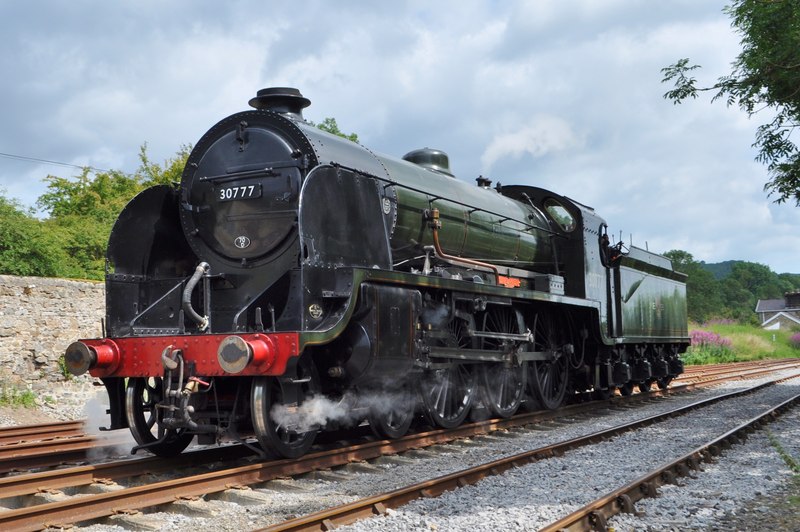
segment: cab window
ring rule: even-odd
[[[545,209],[551,217],[560,227],[563,231],[570,232],[574,230],[576,225],[576,220],[562,204],[556,200],[551,198],[545,201],[544,204]]]

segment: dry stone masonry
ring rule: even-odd
[[[101,321],[104,316],[104,284],[100,282],[80,281],[33,277],[21,277],[0,275],[0,385],[20,385],[37,388],[41,388],[49,383],[64,381],[65,377],[60,368],[59,361],[68,345],[77,338],[96,337],[101,336]]]

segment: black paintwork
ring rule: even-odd
[[[454,321],[472,326],[494,306],[513,307],[530,330],[540,315],[552,315],[562,329],[557,336],[564,352],[581,352],[573,380],[578,388],[606,388],[628,380],[667,377],[681,370],[677,353],[686,349],[684,277],[672,271],[668,260],[638,249],[623,257],[609,245],[605,222],[593,209],[551,191],[531,186],[489,186],[486,178],[475,188],[453,178],[445,153],[419,149],[411,162],[375,154],[355,143],[320,130],[302,120],[301,111],[309,102],[295,90],[281,88],[260,93],[253,101],[257,110],[234,114],[213,126],[193,148],[178,187],[156,186],[135,197],[121,213],[113,229],[108,247],[107,320],[109,337],[277,331],[298,331],[302,353],[315,360],[324,390],[339,393],[351,387],[365,388],[446,362],[429,355],[431,347],[452,348],[448,328]],[[432,249],[432,209],[441,210],[441,235],[447,252],[495,264],[514,287],[501,286],[491,270],[438,259]],[[122,382],[105,378],[112,401],[112,426],[124,425]],[[209,271],[188,297],[196,318],[182,309],[184,288],[200,262],[209,264]],[[218,380],[217,388],[241,395],[236,377]],[[525,343],[518,338],[490,344],[525,351]],[[662,296],[675,286],[675,300],[662,304]],[[203,331],[196,315],[208,315],[210,326]],[[655,320],[648,313],[651,302],[659,313]],[[298,390],[287,384],[287,397]],[[473,350],[480,342],[467,339]]]

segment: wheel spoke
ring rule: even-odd
[[[479,381],[479,387],[483,403],[489,410],[491,415],[502,417],[509,417],[514,414],[522,403],[524,396],[525,370],[524,365],[515,365],[509,366],[508,362],[485,363],[478,367]],[[482,319],[484,332],[494,332],[506,334],[520,334],[524,329],[523,322],[520,314],[511,307],[493,306],[487,310]],[[491,351],[498,351],[506,355],[514,349],[524,351],[528,350],[525,346],[510,341],[493,338],[481,338],[481,349]]]
[[[468,413],[472,403],[472,395],[471,376],[468,369],[461,365],[455,364],[447,368],[427,371],[420,380],[421,394],[425,411],[431,424],[451,429],[461,423]],[[444,346],[458,348],[473,348],[473,339],[465,333],[471,325],[461,319],[454,319],[448,326],[448,339],[444,342]]]
[[[401,437],[406,434],[414,419],[416,400],[415,396],[405,383],[398,389],[378,392],[386,395],[387,402],[393,406],[387,412],[377,407],[369,414],[368,420],[373,433],[380,439],[393,439]]]
[[[564,400],[568,382],[569,362],[564,353],[559,353],[558,357],[551,361],[539,361],[531,363],[530,393],[535,397],[544,408],[551,409],[558,408]],[[534,320],[534,351],[552,352],[560,350],[562,345],[569,343],[566,338],[562,338],[556,331],[554,318],[541,312]]]
[[[283,386],[300,386],[295,395],[301,398],[301,403],[319,392],[319,382],[315,368],[309,361],[301,359],[298,368],[298,376],[302,382],[298,384],[284,383],[272,377],[260,377],[253,380],[251,395],[251,413],[254,431],[261,447],[268,453],[274,456],[282,458],[296,458],[306,453],[313,443],[316,436],[316,430],[309,430],[305,432],[298,432],[280,424],[271,415],[273,408],[285,405]]]
[[[154,454],[161,456],[174,456],[183,451],[189,444],[194,436],[185,429],[165,429],[160,422],[162,418],[158,405],[161,400],[163,387],[161,378],[130,378],[126,389],[125,404],[125,413],[132,434],[139,445],[147,445],[146,449]]]

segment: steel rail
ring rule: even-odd
[[[657,487],[674,483],[678,477],[688,476],[691,471],[697,471],[701,461],[710,462],[715,456],[719,456],[724,449],[729,449],[732,444],[740,443],[746,439],[748,435],[800,402],[800,394],[768,410],[711,441],[625,485],[608,493],[569,515],[541,529],[542,532],[608,530],[607,520],[618,513],[636,513],[634,503],[646,497],[657,497]]]
[[[722,380],[743,380],[765,375],[779,371],[797,368],[800,364],[800,360],[793,362],[789,362],[779,365],[740,370],[731,369],[730,371],[716,372],[689,375],[680,379],[680,382],[688,381],[699,382],[704,382],[712,379],[716,379],[722,374]],[[723,376],[730,375],[727,377]]]
[[[152,456],[129,459],[107,463],[79,466],[0,478],[0,496],[4,498],[15,497],[33,494],[43,490],[53,490],[85,486],[93,483],[132,477],[152,473],[157,473],[198,466],[203,466],[224,460],[229,461],[253,455],[251,450],[241,444],[190,451],[169,459]]]
[[[696,370],[712,369],[731,368],[747,366],[765,366],[784,363],[796,359],[790,358],[784,358],[782,359],[762,359],[746,361],[711,364],[686,366],[685,372],[690,372]]]
[[[84,426],[85,420],[76,420],[78,421],[55,422],[21,426],[0,427],[0,445],[12,444],[17,444],[21,441],[25,441],[49,439],[57,437],[64,437],[75,436],[85,434]]]
[[[155,457],[127,460],[104,464],[90,465],[12,476],[0,479],[0,492],[6,497],[31,494],[43,488],[54,489],[84,485],[102,479],[116,479],[138,474],[225,459],[235,459],[253,453],[241,444],[184,453],[176,458],[167,460]],[[409,435],[397,440],[386,440],[354,445],[341,449],[333,449],[306,456],[326,456],[341,452],[349,455],[338,463],[331,461],[313,467],[313,460],[302,459],[307,465],[286,470],[276,470],[275,475],[280,476],[303,473],[335,465],[343,465],[349,462],[417,449],[439,443],[485,434],[495,430],[500,430],[542,422],[581,413],[590,408],[606,408],[622,401],[621,397],[607,400],[568,406],[557,411],[542,411],[523,414],[504,420],[489,420],[473,423],[449,430],[439,429]],[[380,453],[370,451],[366,458],[357,457],[352,454],[378,445]],[[646,400],[649,396],[643,393],[639,400]],[[653,395],[662,395],[665,393],[657,391]],[[282,465],[290,461],[281,461]]]
[[[363,518],[385,513],[388,508],[394,508],[416,499],[434,497],[444,492],[476,483],[487,476],[498,475],[510,469],[555,456],[560,456],[567,451],[606,440],[624,433],[657,423],[724,400],[748,394],[782,381],[800,377],[799,373],[794,375],[778,379],[746,389],[695,402],[689,405],[651,416],[632,422],[507,457],[380,495],[370,497],[274,525],[260,530],[270,532],[331,530],[337,526],[346,525]]]
[[[61,464],[67,462],[85,460],[90,451],[106,448],[112,448],[130,440],[128,434],[115,434],[109,433],[108,437],[89,436],[85,435],[47,440],[23,442],[17,445],[8,445],[0,446],[0,473]]]
[[[772,360],[763,360],[733,363],[701,365],[691,365],[685,366],[683,372],[673,380],[677,380],[688,378],[703,374],[720,374],[751,369],[760,369],[770,367],[779,366],[796,362],[796,359],[774,359]]]
[[[763,360],[744,362],[707,365],[700,365],[686,366],[681,374],[673,380],[678,381],[690,378],[695,378],[700,375],[719,375],[728,373],[741,371],[774,368],[784,367],[788,365],[792,365],[797,363],[797,359],[775,359],[771,360]]]

